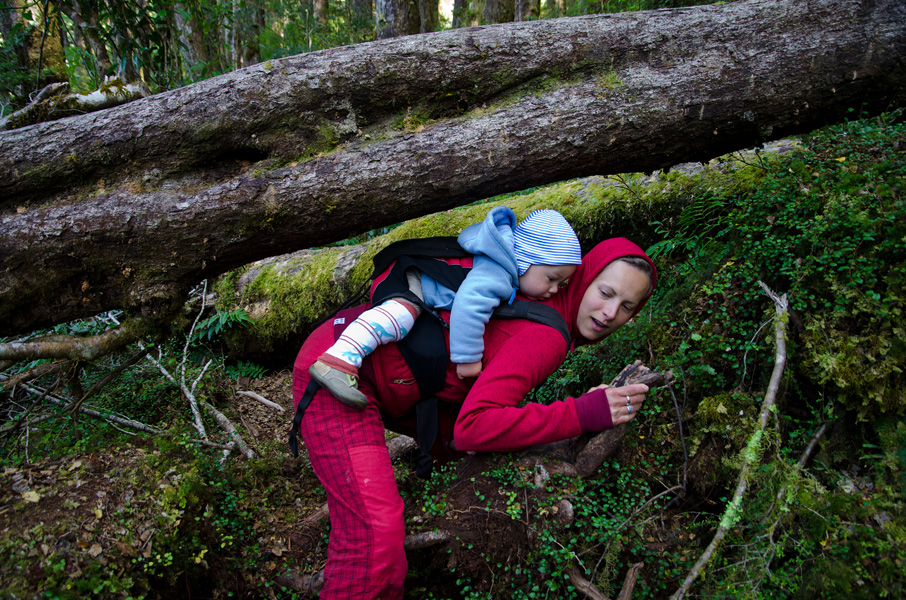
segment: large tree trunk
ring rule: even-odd
[[[580,176],[657,169],[685,161],[702,160],[845,118],[851,108],[879,111],[903,103],[906,92],[906,6],[900,0],[750,0],[726,5],[543,21],[444,32],[347,47],[273,61],[97,113],[0,133],[0,333],[20,332],[117,307],[141,310],[148,316],[173,312],[193,283],[260,258],[323,244],[375,228],[506,192]]]

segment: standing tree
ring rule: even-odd
[[[27,103],[29,94],[36,93],[49,84],[66,81],[67,77],[63,55],[61,36],[57,11],[48,3],[27,4],[21,0],[8,0],[0,4],[0,33],[8,51],[3,70],[9,74],[3,76],[7,81],[0,80],[0,84],[12,92],[12,104],[17,106]]]
[[[514,0],[484,0],[484,7],[482,13],[483,22],[491,24],[494,23],[505,23],[514,21],[515,4]]]

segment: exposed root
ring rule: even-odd
[[[404,538],[404,550],[417,550],[426,548],[449,541],[454,538],[450,532],[443,530],[438,530],[408,535]]]

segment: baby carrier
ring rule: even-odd
[[[448,326],[441,316],[409,289],[406,271],[415,268],[451,290],[458,290],[472,266],[472,255],[462,248],[455,237],[435,237],[397,241],[379,252],[373,259],[374,269],[370,291],[371,306],[392,298],[403,298],[421,307],[422,312],[410,331],[397,345],[418,386],[420,401],[415,405],[417,438],[420,454],[416,467],[416,474],[423,479],[429,477],[434,463],[430,453],[438,432],[438,400],[435,394],[443,388],[448,360],[444,331]],[[523,318],[553,327],[561,333],[568,348],[571,342],[568,327],[562,316],[550,306],[525,300],[515,299],[509,304],[500,306],[494,311],[493,318]],[[288,443],[293,456],[298,456],[298,433],[305,410],[320,386],[313,379],[306,388],[295,413]],[[334,338],[338,338],[348,322],[342,311],[334,315]]]

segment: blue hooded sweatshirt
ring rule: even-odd
[[[426,304],[438,309],[451,310],[450,325],[450,347],[451,361],[455,363],[471,363],[481,360],[484,350],[484,330],[495,308],[503,302],[510,302],[518,289],[519,275],[514,249],[513,231],[517,223],[515,214],[510,208],[502,206],[491,209],[483,222],[469,226],[460,234],[458,241],[465,250],[474,255],[473,267],[456,293],[426,276],[422,276],[422,289]]]

